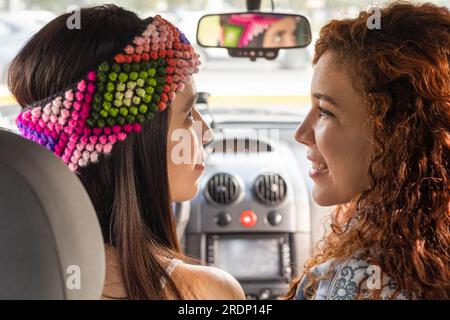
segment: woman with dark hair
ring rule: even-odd
[[[170,203],[190,200],[198,191],[198,181],[204,169],[202,145],[211,139],[211,131],[195,108],[196,90],[191,75],[198,71],[198,55],[183,34],[174,26],[159,16],[142,20],[136,14],[113,5],[80,9],[81,29],[70,30],[65,26],[70,14],[62,15],[53,20],[32,37],[13,61],[9,71],[9,88],[23,109],[16,122],[22,135],[46,147],[62,159],[84,184],[98,215],[106,247],[106,277],[103,298],[142,299],[244,299],[242,289],[234,278],[219,269],[191,264],[181,252]]]
[[[293,283],[287,298],[308,299],[450,299],[450,293],[450,95],[450,13],[448,8],[427,4],[417,5],[397,1],[381,10],[381,29],[369,29],[366,25],[373,12],[362,12],[356,19],[334,20],[322,28],[315,50],[315,73],[312,81],[311,92],[313,107],[296,132],[296,140],[308,147],[308,157],[312,162],[311,177],[314,183],[312,194],[314,201],[323,206],[338,205],[332,215],[331,228],[318,251],[307,265],[302,275]]]

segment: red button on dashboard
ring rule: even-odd
[[[252,227],[256,224],[257,220],[257,216],[254,212],[250,210],[247,210],[242,212],[240,217],[240,221],[243,226],[248,228]]]

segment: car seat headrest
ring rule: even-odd
[[[98,220],[90,199],[77,176],[73,174],[61,160],[43,147],[6,130],[0,130],[0,299],[99,299],[103,288],[105,269],[104,245]]]

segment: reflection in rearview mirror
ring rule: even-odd
[[[261,13],[239,13],[206,15],[201,18],[198,24],[197,35],[197,41],[202,47],[231,48],[266,49],[267,48],[279,49],[298,48],[305,47],[310,44],[312,37],[309,22],[305,17],[299,15],[272,13]]]

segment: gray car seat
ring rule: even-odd
[[[44,148],[13,133],[5,130],[0,130],[0,299],[99,299],[102,291],[105,273],[104,245],[99,224],[93,207],[87,194],[79,180],[60,159]]]

